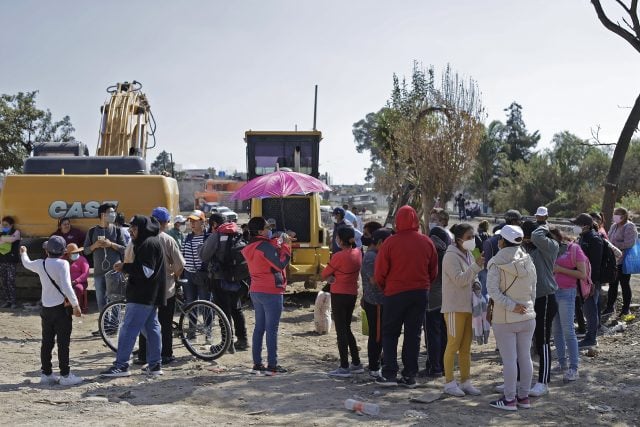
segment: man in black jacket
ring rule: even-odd
[[[158,237],[160,226],[156,219],[140,215],[136,215],[130,222],[130,231],[134,247],[134,262],[124,264],[120,262],[114,265],[114,270],[128,274],[129,282],[126,291],[127,302],[125,316],[118,341],[118,348],[116,360],[111,368],[101,373],[102,377],[121,377],[130,375],[128,362],[137,337],[141,330],[147,339],[147,356],[148,366],[142,371],[152,375],[162,375],[161,364],[161,336],[156,307],[166,303],[165,291],[166,285],[166,279],[164,259],[162,245]]]

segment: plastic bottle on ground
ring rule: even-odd
[[[378,404],[372,403],[363,402],[352,399],[348,399],[343,403],[346,409],[365,414],[375,416],[379,415],[380,409]]]

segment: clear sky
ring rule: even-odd
[[[323,132],[320,163],[321,172],[328,171],[335,183],[363,183],[369,155],[356,153],[352,135],[352,124],[382,107],[390,95],[393,73],[409,76],[413,59],[440,69],[449,62],[458,72],[478,80],[489,120],[504,120],[503,109],[515,100],[521,104],[528,129],[541,131],[543,145],[548,145],[554,133],[566,130],[588,139],[591,128],[601,125],[600,139],[614,142],[640,89],[640,55],[625,42],[603,28],[588,0],[381,1],[309,0],[202,1],[134,0],[127,1],[4,0],[0,2],[0,93],[39,90],[38,106],[51,109],[55,118],[70,114],[78,139],[89,144],[93,153],[97,141],[100,107],[107,95],[104,89],[115,82],[135,79],[143,83],[158,124],[158,149],[149,153],[151,160],[163,149],[173,153],[175,161],[187,167],[246,170],[244,130],[303,130],[312,128],[314,84],[319,84],[318,129]]]

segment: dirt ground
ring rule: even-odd
[[[325,335],[315,335],[313,321],[313,294],[303,291],[300,283],[289,290],[279,334],[280,362],[290,373],[272,377],[257,377],[250,374],[251,360],[250,352],[228,353],[213,363],[196,360],[179,344],[176,348],[177,362],[166,367],[163,376],[151,378],[139,373],[139,367],[133,367],[133,375],[127,378],[101,379],[97,374],[113,362],[114,355],[99,338],[93,338],[89,332],[96,330],[97,314],[93,313],[74,321],[71,350],[72,371],[86,379],[84,383],[75,387],[39,386],[40,319],[37,310],[0,310],[0,413],[5,414],[2,424],[21,425],[64,425],[84,423],[103,425],[187,425],[191,422],[208,422],[231,425],[345,425],[365,422],[374,425],[640,425],[640,381],[639,377],[640,321],[631,322],[624,332],[599,338],[600,345],[594,357],[581,356],[580,380],[564,385],[560,376],[553,378],[549,395],[534,400],[532,409],[508,413],[490,407],[487,402],[499,396],[492,390],[501,380],[500,360],[493,341],[483,346],[473,345],[472,377],[483,396],[459,398],[439,396],[444,380],[419,381],[420,386],[414,390],[379,388],[366,373],[350,379],[331,379],[325,373],[338,365],[335,331]],[[349,398],[378,403],[381,415],[375,417],[358,415],[344,409],[344,401]],[[352,324],[366,364],[366,338],[360,333],[360,319]],[[634,280],[635,303],[640,295],[640,281]],[[253,312],[249,308],[246,312],[249,330],[253,325]],[[431,403],[420,403],[411,401],[423,397],[439,399]],[[424,355],[419,363],[424,366]]]

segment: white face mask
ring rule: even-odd
[[[187,227],[185,226],[187,225],[180,225],[178,228],[179,231],[183,233],[185,232]]]
[[[114,223],[116,218],[116,214],[115,212],[111,212],[106,214],[106,219],[109,224]]]
[[[432,229],[438,226],[438,223],[432,222],[430,222],[429,225],[429,230],[433,230]]]
[[[582,227],[577,225],[574,225],[573,228],[573,233],[577,235],[580,235],[582,232]]]
[[[613,215],[613,220],[616,224],[621,222],[622,220],[622,216],[620,215]]]
[[[462,245],[465,250],[469,251],[473,251],[474,248],[475,250],[475,239],[470,239],[472,240],[468,240],[464,241]]]
[[[74,261],[78,260],[80,255],[76,253],[77,254],[71,254],[69,258],[70,258],[70,260]]]

